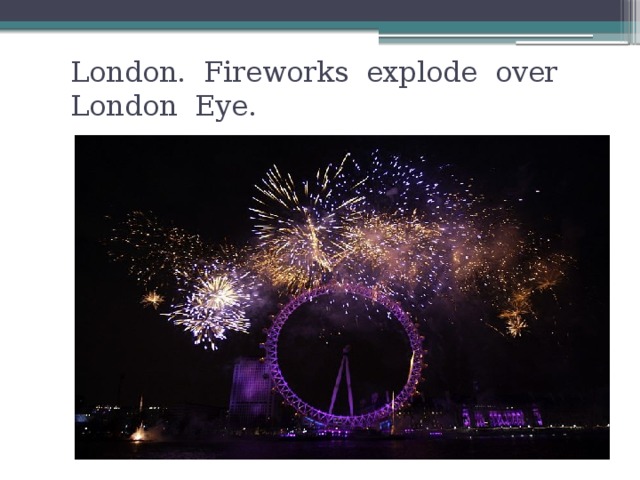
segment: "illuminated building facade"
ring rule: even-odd
[[[256,359],[246,358],[241,358],[235,364],[232,383],[229,411],[230,422],[233,427],[264,427],[269,426],[273,423],[275,412],[275,394],[272,388],[272,384],[267,365]]]
[[[463,407],[461,412],[462,418],[462,425],[466,428],[490,428],[513,427],[543,427],[543,422],[539,408],[534,405],[526,408],[514,407],[481,406]]]

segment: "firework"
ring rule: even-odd
[[[437,225],[426,221],[415,212],[409,216],[379,214],[375,215],[367,215],[360,221],[349,226],[344,236],[344,251],[342,261],[341,276],[351,282],[374,286],[388,293],[400,294],[401,290],[411,294],[420,285],[430,285],[437,276],[433,273],[438,270],[440,262],[438,243],[442,233]]]
[[[313,190],[307,182],[298,188],[290,175],[282,175],[276,167],[270,170],[259,188],[261,199],[256,199],[261,207],[253,210],[258,221],[255,230],[261,242],[260,252],[253,260],[253,266],[275,286],[294,294],[332,280],[363,284],[402,300],[414,307],[424,308],[436,295],[458,300],[476,296],[483,298],[500,312],[497,318],[505,320],[508,332],[516,337],[529,326],[524,316],[533,319],[532,293],[552,288],[561,278],[566,257],[555,254],[544,255],[537,239],[517,222],[508,207],[487,205],[483,196],[473,193],[473,179],[462,180],[440,168],[433,175],[439,181],[429,181],[427,161],[405,162],[396,156],[384,157],[375,152],[367,166],[352,160],[319,172]]]
[[[164,297],[159,294],[154,290],[146,293],[141,299],[141,303],[146,307],[151,306],[155,309],[157,309],[159,305],[164,302]]]
[[[403,161],[399,156],[383,156],[377,151],[372,154],[366,166],[359,163],[354,163],[354,170],[364,177],[364,181],[358,182],[353,188],[355,193],[365,199],[367,210],[373,213],[381,212],[406,214],[416,208],[424,206],[424,198],[428,193],[430,187],[425,177],[424,168],[427,162],[422,158],[415,164]]]
[[[176,227],[163,227],[153,215],[146,215],[141,212],[132,212],[121,225],[114,229],[113,235],[110,240],[111,248],[110,252],[113,258],[128,264],[130,274],[145,287],[173,287],[175,283],[175,270],[187,271],[191,269],[204,257],[205,247],[200,238]]]
[[[566,266],[572,261],[566,256],[558,253],[554,253],[544,257],[536,258],[531,264],[530,268],[531,272],[530,276],[530,280],[537,291],[543,291],[554,288],[564,278]]]
[[[354,196],[346,181],[343,168],[349,157],[345,157],[337,168],[330,165],[325,170],[319,170],[313,183],[303,182],[299,185],[295,183],[291,175],[282,175],[275,165],[267,174],[261,185],[255,186],[261,195],[254,198],[258,206],[251,209],[256,224],[254,229],[260,241],[260,250],[254,258],[255,269],[271,280],[276,287],[295,292],[318,285],[333,271],[342,254],[343,245],[340,240],[345,227],[359,216],[357,205],[362,201],[362,197]]]
[[[507,319],[507,330],[509,334],[513,337],[521,336],[523,330],[528,326],[526,322],[521,316],[517,315],[518,316],[512,317]]]
[[[403,302],[417,316],[422,315],[435,298],[456,302],[477,298],[496,311],[495,320],[505,321],[503,326],[487,325],[504,335],[521,336],[535,319],[534,296],[552,289],[561,281],[570,258],[549,250],[550,239],[539,239],[520,224],[506,205],[489,205],[482,195],[474,193],[474,179],[458,179],[449,168],[432,168],[426,160],[406,161],[397,156],[384,157],[376,151],[366,164],[347,156],[339,163],[318,170],[313,181],[295,182],[292,176],[272,166],[258,186],[251,213],[258,245],[239,248],[230,243],[209,247],[198,237],[174,227],[162,227],[155,218],[134,211],[112,237],[113,257],[128,262],[131,274],[148,289],[140,303],[157,309],[166,302],[162,292],[173,298],[168,318],[193,336],[195,342],[215,350],[228,331],[249,332],[248,310],[255,307],[262,281],[282,294],[297,294],[330,282],[362,285]],[[349,297],[344,295],[343,311],[350,310]]]
[[[246,315],[246,310],[250,305],[254,292],[255,286],[249,273],[239,273],[236,269],[226,271],[219,268],[207,266],[201,270],[197,276],[190,276],[184,289],[185,299],[183,303],[174,306],[173,311],[167,315],[174,324],[182,327],[193,336],[195,344],[203,344],[205,348],[215,350],[217,346],[216,342],[226,338],[225,332],[229,330],[247,333],[250,326],[250,321]]]

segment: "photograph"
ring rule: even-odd
[[[76,459],[367,460],[610,459],[610,136],[426,136],[264,136],[226,135],[204,136],[75,136],[75,227],[74,450]]]

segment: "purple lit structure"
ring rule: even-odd
[[[326,427],[350,428],[367,428],[376,427],[381,421],[386,419],[406,404],[414,393],[421,378],[421,373],[423,366],[423,353],[422,343],[423,339],[409,316],[396,302],[384,295],[368,287],[357,285],[346,285],[331,283],[306,291],[289,302],[277,315],[267,333],[267,339],[264,345],[266,352],[265,361],[276,389],[288,404],[292,406],[300,415],[307,417]],[[278,338],[283,327],[290,315],[302,305],[318,297],[337,293],[346,293],[365,298],[384,306],[403,327],[408,337],[412,355],[407,382],[392,402],[386,404],[374,411],[361,415],[342,416],[322,411],[306,403],[290,388],[282,374],[278,361]]]
[[[245,358],[240,358],[234,366],[233,379],[229,408],[229,414],[232,425],[240,427],[252,427],[268,424],[275,414],[275,398],[267,367],[257,359]]]
[[[543,426],[543,423],[541,415],[539,409],[535,405],[532,409],[533,418],[534,418],[535,425],[540,427]]]
[[[543,426],[542,418],[539,409],[534,406],[530,409],[507,407],[483,406],[476,406],[474,407],[463,407],[461,412],[462,418],[462,423],[465,428],[480,428],[525,427],[532,426],[539,427]]]

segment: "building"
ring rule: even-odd
[[[524,407],[502,406],[463,406],[461,411],[462,421],[462,426],[469,428],[478,428],[525,427],[540,427],[544,426],[540,410],[537,406],[533,405]]]
[[[239,358],[234,367],[229,410],[230,425],[235,428],[246,428],[269,427],[273,426],[276,409],[276,395],[272,387],[272,382],[266,364],[256,359],[248,358]]]

